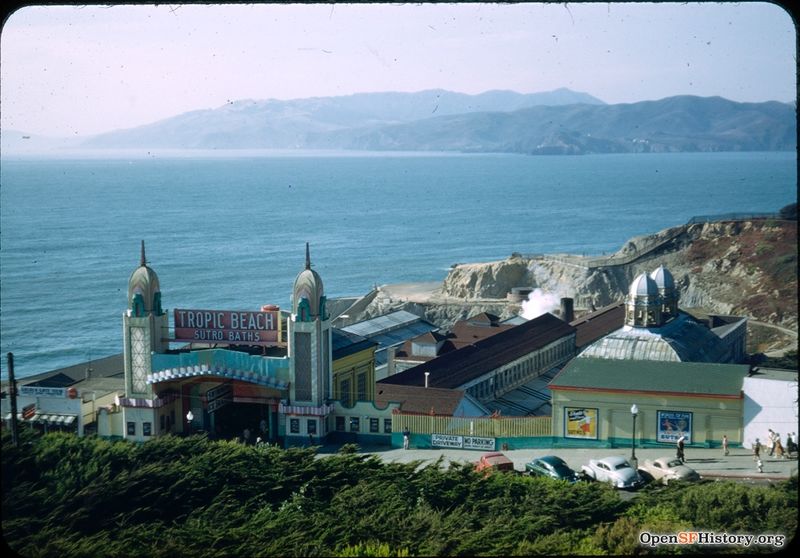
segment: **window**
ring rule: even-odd
[[[316,420],[308,420],[307,423],[307,433],[310,434],[316,434],[317,432],[317,424]]]
[[[299,434],[300,432],[300,422],[298,418],[291,418],[290,421],[290,433],[295,434]]]
[[[360,421],[359,417],[350,417],[350,431],[353,432],[359,432],[360,430]]]
[[[385,418],[384,421],[384,433],[391,433],[392,431],[392,420],[389,418]]]
[[[345,417],[341,416],[337,416],[335,417],[336,421],[335,427],[337,431],[344,431],[345,429]]]
[[[128,421],[130,422],[127,422],[127,435],[130,436],[135,436],[136,434],[136,423],[132,421]]]
[[[351,383],[349,379],[345,380],[342,380],[340,384],[340,400],[342,405],[350,407],[351,395],[350,390]]]
[[[357,396],[358,400],[363,401],[367,399],[366,388],[366,374],[362,373],[357,376],[357,389],[358,393]]]
[[[378,433],[379,431],[379,419],[377,418],[370,418],[370,432],[374,433]]]
[[[150,422],[143,422],[143,436],[151,436],[152,434],[152,423]]]

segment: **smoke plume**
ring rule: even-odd
[[[539,288],[535,288],[528,296],[527,300],[522,302],[521,309],[521,316],[528,320],[538,317],[545,313],[554,311],[560,308],[560,299],[557,295],[546,293]]]

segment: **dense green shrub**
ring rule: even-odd
[[[647,490],[625,503],[613,489],[601,483],[568,484],[543,478],[497,474],[485,478],[463,464],[384,463],[376,456],[354,452],[352,446],[333,456],[318,457],[313,449],[283,449],[209,440],[202,436],[158,438],[141,445],[54,433],[37,439],[24,434],[21,447],[13,448],[4,432],[2,459],[2,525],[5,542],[20,555],[69,557],[188,556],[391,556],[613,554],[668,552],[638,545],[637,535],[643,529],[664,533],[693,528],[761,533],[794,533],[797,523],[797,478],[775,487],[755,487],[725,482]],[[720,547],[716,551],[733,552],[738,549]]]

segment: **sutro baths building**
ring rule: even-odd
[[[679,309],[673,278],[663,267],[633,280],[626,301],[568,323],[548,313],[513,327],[497,327],[492,319],[467,319],[474,340],[442,352],[449,339],[459,338],[412,327],[391,329],[392,342],[408,341],[407,361],[421,361],[407,369],[388,362],[389,375],[376,383],[376,350],[381,341],[331,326],[331,306],[306,244],[305,265],[295,278],[288,311],[269,304],[257,310],[164,309],[158,275],[147,263],[142,242],[140,263],[128,279],[128,304],[123,316],[123,354],[27,378],[18,391],[18,418],[33,427],[141,441],[168,434],[182,435],[202,431],[213,437],[258,440],[288,446],[328,441],[401,446],[403,429],[411,430],[412,445],[489,449],[572,445],[629,445],[634,437],[643,444],[671,443],[678,430],[694,444],[717,445],[725,433],[732,444],[744,443],[747,424],[757,422],[776,409],[746,407],[749,366],[743,365],[746,319],[728,316],[695,317]],[[772,382],[760,382],[753,401],[774,401]],[[630,407],[639,406],[638,429],[632,433]],[[2,398],[2,417],[11,419],[8,397]],[[482,326],[494,331],[479,335]],[[783,382],[777,390],[789,393]]]

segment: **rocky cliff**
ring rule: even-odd
[[[442,284],[427,284],[423,287],[399,286],[382,286],[358,319],[372,317],[400,308],[407,309],[443,327],[480,312],[489,312],[505,318],[522,313],[525,306],[506,299],[514,287],[531,289],[554,309],[560,297],[573,297],[577,314],[623,300],[633,278],[644,271],[648,273],[663,264],[672,272],[680,293],[680,307],[699,308],[712,313],[742,315],[758,321],[796,330],[798,314],[797,265],[797,220],[758,219],[747,221],[723,221],[688,224],[670,228],[654,234],[632,238],[613,255],[601,258],[564,255],[513,256],[505,260],[486,263],[459,264],[453,267]]]
[[[576,308],[591,309],[624,299],[632,278],[643,272],[649,272],[663,264],[672,272],[679,290],[682,307],[698,307],[714,313],[744,315],[757,320],[792,328],[797,328],[797,222],[771,219],[748,221],[726,221],[689,224],[664,230],[652,235],[633,238],[612,256],[603,258],[549,255],[527,258],[516,256],[502,262],[456,266],[444,281],[442,292],[444,296],[478,299],[493,298],[516,287],[538,288],[559,297],[573,297]]]

